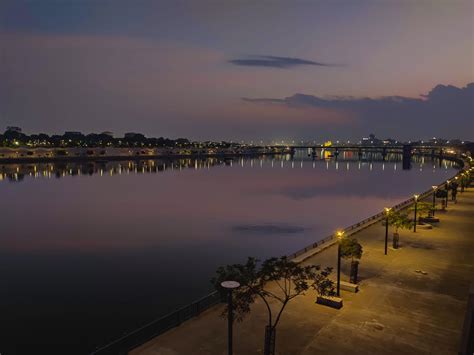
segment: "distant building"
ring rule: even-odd
[[[427,142],[432,145],[437,145],[449,143],[449,141],[443,138],[438,138],[434,137]]]
[[[368,136],[370,137],[364,137],[363,136],[361,145],[378,145],[383,143],[382,141],[375,136],[376,135],[372,133]]]
[[[114,136],[115,135],[111,132],[109,131],[105,131],[101,133],[101,135],[105,135],[110,137],[113,138]]]

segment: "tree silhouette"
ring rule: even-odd
[[[328,287],[327,282],[330,269],[321,270],[319,265],[302,266],[290,260],[286,257],[270,258],[264,261],[259,265],[257,259],[249,257],[245,264],[236,264],[219,267],[216,272],[216,276],[211,281],[216,289],[223,292],[220,282],[227,280],[236,280],[242,285],[233,292],[233,301],[236,321],[241,321],[251,310],[251,306],[257,298],[261,299],[265,305],[268,318],[265,332],[264,355],[274,354],[276,328],[288,303],[295,298],[302,295],[311,287],[324,289]],[[222,312],[222,316],[227,317],[227,308]]]

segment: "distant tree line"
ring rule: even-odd
[[[234,144],[223,142],[192,142],[185,138],[170,139],[161,137],[157,138],[148,138],[144,135],[140,133],[127,133],[122,137],[118,138],[114,138],[111,132],[84,134],[80,132],[66,132],[62,135],[50,135],[42,133],[29,135],[22,133],[21,129],[17,127],[8,127],[6,131],[0,135],[0,146],[5,147],[17,147],[21,146],[36,147],[59,147],[63,148],[76,147],[178,147],[186,148],[199,147],[229,147]]]

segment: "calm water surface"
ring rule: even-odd
[[[359,161],[349,153],[334,160],[313,160],[305,153],[301,153],[292,160],[289,156],[224,160],[215,159],[199,160],[38,164],[0,165],[0,202],[1,222],[0,245],[0,354],[83,354],[161,315],[202,296],[211,291],[209,280],[218,265],[244,261],[247,256],[266,257],[288,254],[330,234],[336,229],[356,222],[452,176],[455,171],[452,163],[433,161],[429,158],[414,160],[411,170],[403,170],[399,157],[394,156],[384,163],[374,155]]]

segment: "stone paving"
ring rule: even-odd
[[[341,296],[344,300],[344,307],[338,310],[315,304],[316,293],[310,291],[304,296],[297,298],[289,304],[277,328],[276,354],[454,354],[458,352],[469,287],[474,280],[474,187],[458,195],[458,204],[450,203],[446,212],[438,212],[441,221],[433,230],[400,231],[400,248],[396,250],[389,248],[388,255],[384,256],[384,242],[385,228],[379,222],[356,235],[365,251],[360,265],[360,290],[357,294],[341,291]],[[132,355],[221,354],[226,354],[226,321],[219,317],[223,307],[216,307],[133,350]],[[263,342],[266,313],[262,302],[256,302],[250,315],[234,327],[234,354],[262,354]],[[336,267],[337,249],[335,244],[304,262]],[[342,280],[348,280],[349,262],[344,260]]]

